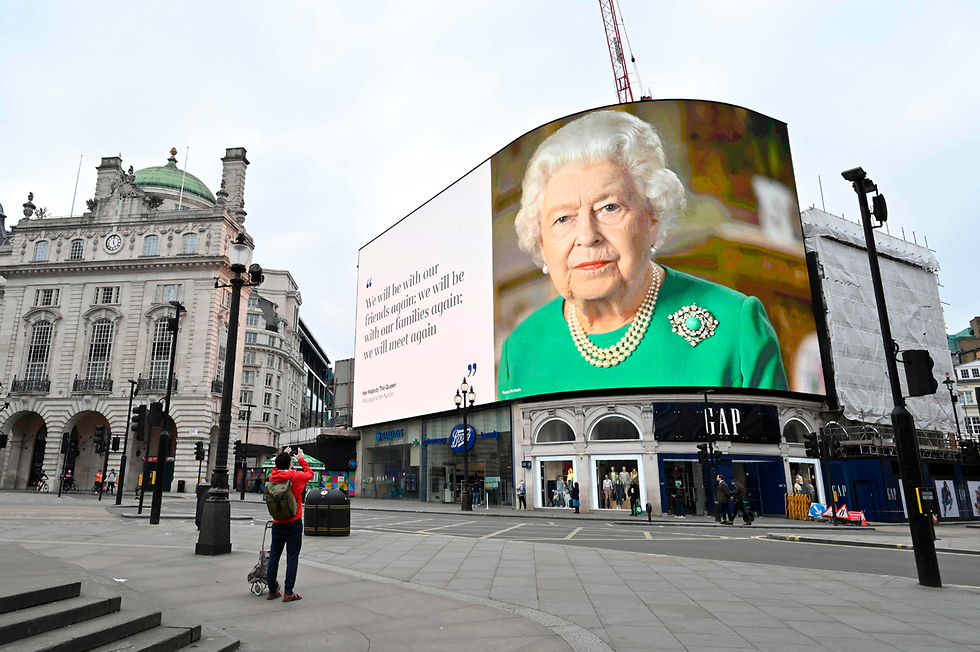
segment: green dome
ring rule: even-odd
[[[144,168],[135,172],[135,185],[146,188],[152,187],[169,189],[179,192],[183,184],[183,190],[185,194],[193,195],[214,204],[215,198],[205,184],[196,177],[177,168],[176,159],[172,155],[165,166],[161,166]]]

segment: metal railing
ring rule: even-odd
[[[18,380],[16,376],[11,382],[10,393],[30,393],[45,394],[49,393],[51,384],[50,380],[47,375],[42,379],[24,379]]]
[[[223,379],[215,378],[211,381],[211,392],[214,394],[221,394],[223,390]]]
[[[154,378],[140,378],[138,382],[138,387],[140,391],[159,392],[166,392],[168,379],[165,377]],[[173,379],[173,391],[176,392],[178,387],[178,380],[175,376]]]
[[[113,381],[111,377],[99,379],[81,379],[76,376],[73,381],[72,388],[72,393],[107,393],[112,391],[113,387]]]

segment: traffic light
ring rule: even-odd
[[[240,458],[244,457],[244,448],[241,440],[236,440],[234,443],[234,454],[236,459],[240,459]]]
[[[715,465],[720,465],[723,461],[723,455],[722,451],[718,450],[714,450],[714,461]]]
[[[79,436],[73,431],[69,437],[69,454],[73,457],[77,457],[79,454]]]
[[[112,452],[118,452],[120,444],[120,436],[113,436],[111,444],[111,448]]]
[[[97,454],[101,454],[104,452],[106,441],[105,442],[106,434],[106,426],[103,424],[99,424],[94,427],[93,439],[95,446],[95,450]]]
[[[818,433],[810,432],[804,435],[805,443],[805,449],[806,457],[811,458],[820,458],[820,447],[818,439]]]
[[[135,439],[138,441],[142,441],[145,439],[147,427],[147,408],[144,404],[133,409],[133,413],[131,419],[131,423],[130,430],[135,433]]]
[[[198,441],[195,445],[195,459],[198,461],[203,461],[205,458],[205,454],[204,445],[202,441]]]
[[[903,359],[908,389],[908,396],[912,397],[923,396],[930,396],[936,393],[938,389],[938,383],[933,372],[934,362],[927,350],[908,350],[903,352]]]
[[[708,444],[697,444],[698,458],[699,462],[703,465],[707,464],[709,460],[708,451]]]
[[[148,423],[149,427],[159,426],[163,425],[163,402],[154,402],[149,405]]]

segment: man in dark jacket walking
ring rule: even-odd
[[[303,527],[302,516],[304,491],[307,484],[313,477],[313,473],[300,448],[296,458],[303,470],[297,471],[290,468],[292,459],[289,452],[280,452],[275,459],[276,468],[270,473],[269,483],[291,482],[291,490],[297,502],[297,511],[293,518],[273,521],[270,556],[268,564],[267,575],[269,591],[267,599],[271,600],[281,597],[286,602],[300,600],[301,596],[293,591],[298,567],[298,561],[302,545]],[[284,548],[287,554],[285,579],[283,588],[285,593],[280,592],[277,580],[279,562]]]
[[[729,504],[731,497],[731,491],[721,474],[717,474],[716,478],[715,499],[716,521],[726,524],[731,524],[729,517]]]

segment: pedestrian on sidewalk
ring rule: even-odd
[[[580,504],[579,495],[580,497],[579,483],[575,482],[573,487],[571,490],[571,502],[574,509],[575,514],[580,514]]]
[[[686,518],[686,506],[685,504],[686,500],[685,491],[681,480],[676,480],[676,484],[674,490],[674,494],[675,516],[679,518]]]
[[[743,517],[743,521],[747,523],[751,522],[746,509],[747,493],[743,485],[736,480],[732,480],[732,489],[734,505],[731,515],[731,520],[733,523],[737,514],[741,512]]]
[[[293,591],[298,567],[298,561],[302,545],[303,530],[302,513],[302,500],[307,483],[313,478],[313,474],[301,448],[296,457],[303,471],[293,470],[290,449],[288,448],[275,457],[275,468],[269,478],[268,485],[288,482],[297,504],[296,515],[290,518],[273,519],[271,548],[267,571],[269,592],[267,599],[272,600],[282,596],[283,602],[299,600],[303,597]],[[279,563],[284,547],[286,548],[286,569],[284,585],[285,594],[279,591],[277,579]]]
[[[629,499],[631,516],[637,515],[637,508],[640,502],[638,482],[635,480],[631,482],[627,492]]]
[[[93,489],[93,493],[100,493],[103,489],[103,475],[100,469],[96,474]]]
[[[114,494],[117,477],[116,473],[114,469],[110,469],[106,479],[106,491],[110,494]]]
[[[715,500],[716,522],[720,522],[724,524],[730,524],[729,517],[729,503],[731,499],[731,491],[721,474],[716,475]]]
[[[517,494],[519,503],[518,510],[527,510],[526,499],[526,487],[524,479],[522,478],[519,483],[517,489]]]

